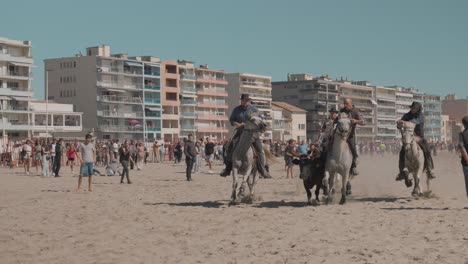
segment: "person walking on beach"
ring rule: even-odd
[[[96,162],[96,154],[95,147],[93,143],[91,143],[92,138],[92,134],[86,134],[84,143],[80,143],[78,147],[78,158],[81,164],[79,177],[78,182],[78,186],[76,190],[77,192],[80,189],[83,177],[88,177],[88,191],[92,191],[91,185],[92,183],[92,176],[94,173],[94,165]]]
[[[29,140],[27,140],[25,144],[24,143],[22,153],[24,165],[25,174],[30,175],[30,165],[31,161],[32,151],[31,141]]]
[[[462,120],[463,125],[464,127],[464,131],[459,134],[459,148],[461,155],[461,161],[464,175],[465,183],[465,188],[467,196],[468,198],[468,145],[468,116],[465,116]]]
[[[120,183],[123,184],[124,182],[124,177],[128,178],[127,179],[127,183],[130,184],[132,183],[129,178],[129,164],[130,162],[134,162],[131,156],[130,151],[126,142],[120,147],[119,151],[120,157],[120,163],[122,164],[123,170],[121,175],[121,179]]]
[[[207,142],[205,146],[205,155],[207,163],[208,167],[209,165],[209,169],[208,173],[213,174],[212,167],[212,162],[214,161],[214,157],[215,145],[210,139],[209,137],[205,137]]]
[[[55,177],[60,177],[59,172],[60,171],[63,154],[63,140],[61,137],[55,145],[55,157],[53,163],[53,173]]]
[[[193,165],[196,158],[196,148],[194,143],[192,134],[188,134],[188,139],[185,143],[184,148],[184,153],[186,157],[186,164],[187,166],[186,171],[186,175],[187,181],[192,181],[191,172],[192,174]]]

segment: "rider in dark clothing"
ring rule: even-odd
[[[422,112],[422,105],[418,102],[413,102],[411,106],[410,105],[411,110],[403,116],[401,120],[398,121],[398,127],[399,129],[404,122],[411,122],[415,124],[414,134],[420,139],[417,142],[423,151],[425,160],[424,164],[424,168],[426,171],[428,177],[432,179],[436,177],[432,173],[433,167],[434,169],[430,148],[428,143],[424,137],[424,122],[425,120],[424,115]],[[405,179],[408,177],[408,171],[403,169],[405,168],[404,160],[405,162],[404,149],[402,146],[399,157],[399,167],[400,173],[396,179],[397,181]]]
[[[231,157],[233,149],[233,141],[241,135],[246,115],[249,112],[258,112],[258,109],[250,104],[250,98],[248,94],[242,94],[240,99],[242,104],[234,108],[229,120],[232,126],[236,127],[236,132],[228,148],[226,158],[226,167],[224,171],[219,176],[225,177],[231,174],[232,166],[232,162]],[[253,145],[257,154],[259,160],[258,169],[259,173],[265,178],[271,178],[271,176],[265,168],[265,158],[262,143],[260,138],[255,138]]]
[[[349,146],[353,156],[353,160],[350,171],[350,174],[354,176],[358,175],[358,173],[356,169],[358,158],[358,154],[356,148],[356,142],[355,135],[356,125],[365,125],[365,123],[360,114],[358,110],[354,106],[351,99],[347,98],[345,99],[344,100],[344,106],[340,111],[340,113],[346,113],[351,121],[351,130],[348,136],[347,142]]]

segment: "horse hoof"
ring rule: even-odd
[[[410,179],[405,179],[405,184],[407,188],[408,186],[408,188],[412,186],[412,180]]]
[[[319,205],[319,201],[317,200],[313,200],[311,204],[313,207],[314,205],[314,207]]]
[[[230,206],[234,206],[239,205],[239,203],[235,201],[230,201],[228,205]]]
[[[346,203],[346,199],[345,196],[342,196],[342,197],[339,203],[340,205],[344,205]]]
[[[346,190],[346,195],[348,196],[352,194],[352,191],[350,190]]]
[[[412,194],[413,197],[420,197],[420,193],[416,191],[413,191]]]

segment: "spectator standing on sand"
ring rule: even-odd
[[[459,134],[459,148],[461,155],[461,161],[463,169],[464,176],[465,182],[465,188],[468,198],[468,153],[467,155],[468,149],[468,116],[465,116],[462,120],[463,125],[464,127],[464,131]]]

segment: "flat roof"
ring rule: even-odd
[[[271,104],[278,107],[285,109],[291,112],[303,113],[307,113],[307,111],[303,109],[297,107],[284,102],[274,101],[272,101]]]

